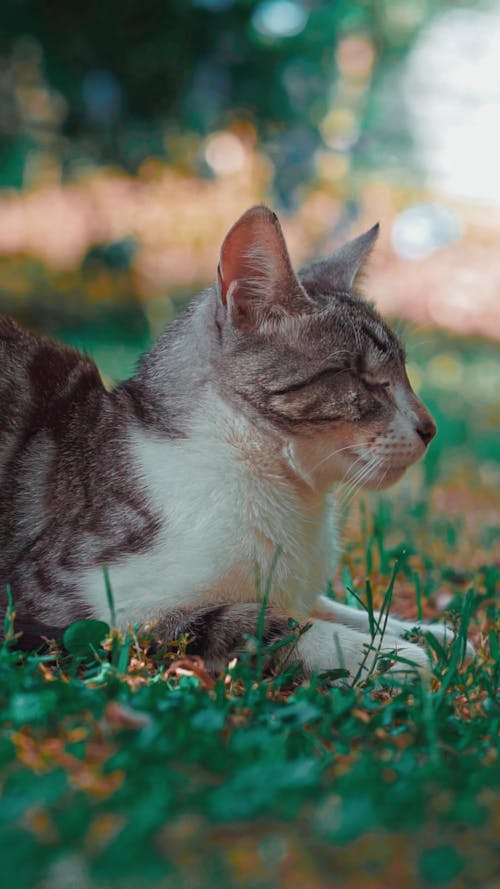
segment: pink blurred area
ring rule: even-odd
[[[147,308],[170,292],[196,290],[213,281],[221,238],[240,213],[255,202],[268,201],[272,177],[271,165],[248,140],[227,132],[214,139],[206,152],[217,174],[211,179],[201,179],[152,160],[145,163],[135,178],[108,168],[95,171],[70,184],[45,184],[20,192],[4,192],[0,199],[0,264],[4,289],[8,290],[15,262],[22,257],[37,258],[54,274],[77,269],[90,247],[132,237],[136,246],[131,268],[136,291]],[[355,221],[345,219],[344,205],[334,166],[324,164],[315,184],[305,189],[299,211],[282,220],[293,261],[298,265],[315,255],[323,255],[379,219],[382,231],[370,265],[365,293],[387,314],[421,324],[440,327],[458,333],[500,337],[500,209],[442,200],[436,192],[413,196],[373,176],[360,185],[359,212]],[[426,214],[437,209],[444,207],[454,224],[450,244],[425,244]]]
[[[186,131],[164,129],[165,161],[149,157],[133,176],[79,155],[71,168],[71,181],[63,182],[62,122],[67,111],[63,97],[47,82],[43,67],[43,48],[31,40],[21,42],[14,53],[9,77],[18,118],[33,144],[24,165],[21,190],[0,190],[0,294],[10,311],[32,299],[64,301],[76,293],[82,301],[118,302],[128,294],[140,299],[153,330],[164,318],[165,296],[191,293],[213,282],[220,244],[226,231],[246,208],[260,201],[272,204],[273,187],[296,212],[280,215],[295,265],[326,254],[379,220],[382,231],[368,271],[365,293],[388,315],[457,333],[500,338],[500,181],[498,177],[500,89],[500,13],[495,6],[464,3],[424,10],[425,4],[388,4],[383,16],[406,51],[385,65],[374,35],[356,26],[341,36],[334,48],[330,101],[317,119],[317,136],[303,175],[276,185],[292,156],[300,155],[300,140],[291,129],[282,145],[281,156],[262,144],[252,119],[235,110],[225,128],[200,137]],[[91,247],[125,241],[131,243],[130,264],[123,275],[104,267],[83,275],[81,265]],[[296,76],[288,85],[301,91]]]

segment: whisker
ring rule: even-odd
[[[343,509],[352,498],[356,492],[362,485],[366,478],[370,476],[383,462],[381,457],[374,455],[364,466],[355,473],[353,477],[346,482],[346,487],[339,498],[339,504]]]
[[[362,478],[366,472],[371,470],[372,463],[371,462],[362,466],[353,474],[351,478],[345,481],[342,485],[342,491],[341,489],[339,500],[343,501],[352,489],[355,488],[358,483],[358,479]]]
[[[347,469],[339,483],[341,486],[344,482],[349,483],[352,481],[352,477],[348,478],[349,474],[360,461],[365,461],[366,457],[359,455]],[[368,461],[369,463],[373,458],[373,454]]]
[[[371,464],[366,466],[362,469],[345,489],[339,499],[342,506],[344,506],[348,504],[358,489],[362,486],[363,482],[372,472],[375,467],[375,464]]]
[[[327,360],[331,361],[338,357],[345,355],[351,355],[350,350],[346,349],[341,349],[331,352],[333,353],[329,353]]]
[[[340,448],[338,448],[330,452],[324,457],[316,464],[312,468],[311,472],[313,472],[320,466],[325,462],[330,459],[334,456],[343,451],[352,449],[353,445],[347,445]],[[369,446],[369,441],[365,442],[362,442],[356,445],[358,447],[365,447]],[[358,457],[358,460],[364,458]]]

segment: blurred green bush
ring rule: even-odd
[[[2,56],[0,129],[3,134],[0,152],[0,185],[22,186],[33,173],[33,148],[45,149],[60,161],[66,176],[85,164],[117,162],[131,173],[148,157],[159,157],[178,164],[203,161],[188,152],[180,133],[198,136],[243,120],[255,128],[276,168],[280,195],[286,201],[295,184],[311,175],[315,148],[323,142],[347,150],[356,142],[361,116],[369,126],[370,110],[366,98],[376,74],[408,50],[412,38],[437,10],[451,5],[443,0],[357,0],[337,0],[108,0],[74,4],[59,0],[3,0],[0,46]],[[333,99],[338,98],[343,114],[324,121]],[[342,41],[351,34],[355,41]]]

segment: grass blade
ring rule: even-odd
[[[115,609],[114,598],[110,581],[109,573],[107,565],[103,565],[103,571],[105,588],[107,601],[110,614],[110,621],[111,627],[116,627],[116,614]]]

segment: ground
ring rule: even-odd
[[[497,694],[500,665],[498,641],[499,511],[495,490],[500,480],[495,362],[498,353],[493,345],[422,332],[409,336],[410,375],[438,421],[439,433],[426,458],[392,493],[355,497],[344,520],[345,555],[338,576],[332,579],[332,594],[360,607],[370,599],[406,617],[449,618],[459,633],[448,651],[427,642],[434,666],[431,682],[401,686],[380,674],[361,687],[333,687],[325,675],[301,684],[289,669],[276,676],[267,675],[259,637],[249,641],[249,651],[215,680],[207,674],[201,662],[184,657],[181,645],[155,652],[151,633],[105,636],[102,626],[76,627],[66,640],[67,650],[22,657],[15,649],[15,604],[7,624],[8,643],[0,651],[1,700],[0,763],[3,791],[0,807],[0,855],[6,884],[44,889],[172,887],[179,889],[341,889],[425,889],[493,889],[498,866],[499,787],[498,740],[500,711]],[[478,651],[472,663],[461,663],[466,632]]]

